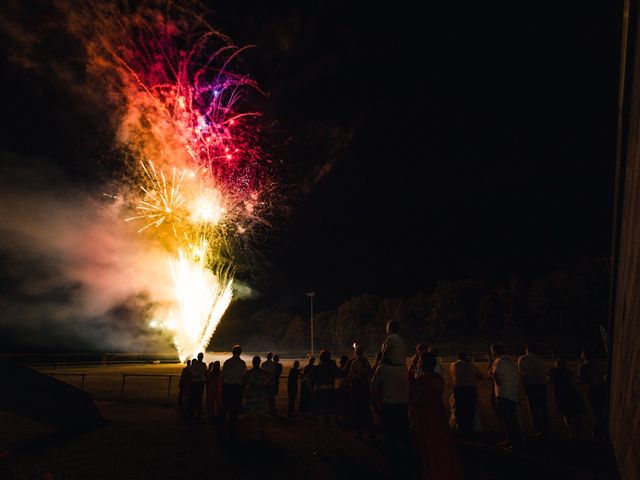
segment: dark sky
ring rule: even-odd
[[[286,214],[280,214],[262,249],[264,261],[256,267],[251,283],[263,293],[259,305],[276,304],[296,309],[307,308],[306,290],[317,290],[320,309],[334,307],[345,299],[364,292],[401,297],[432,286],[438,279],[503,278],[515,273],[527,279],[576,263],[580,258],[608,255],[613,183],[621,2],[517,2],[500,7],[477,2],[388,3],[358,6],[351,2],[257,2],[215,1],[212,22],[238,44],[258,45],[244,57],[244,65],[269,94],[269,114],[278,121],[273,153],[288,165],[282,176],[287,186]],[[51,157],[78,183],[96,181],[87,162],[109,156],[112,138],[96,112],[86,112],[71,93],[7,61],[7,54],[14,46],[3,38],[1,104],[4,112],[0,143],[3,151]],[[47,3],[34,2],[34,32]],[[52,54],[60,56],[52,40]]]

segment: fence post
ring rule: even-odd
[[[122,401],[123,397],[123,396],[125,385],[126,374],[123,374],[122,377],[121,389],[120,394],[120,401]]]
[[[172,377],[170,374],[168,377],[168,382],[167,397],[170,397],[171,385],[172,381]]]

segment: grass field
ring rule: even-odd
[[[217,439],[212,424],[205,420],[191,424],[184,423],[176,413],[177,378],[172,379],[172,388],[168,395],[168,375],[179,375],[182,364],[58,368],[54,373],[62,380],[79,387],[81,377],[60,375],[64,373],[85,374],[85,390],[91,393],[101,413],[111,424],[86,434],[70,437],[62,437],[49,428],[27,420],[0,413],[0,438],[4,451],[0,465],[0,478],[32,479],[147,478],[301,478],[392,478],[381,436],[370,442],[355,441],[352,430],[345,425],[340,426],[334,452],[313,457],[314,424],[305,419],[269,418],[267,425],[267,442],[252,440],[256,434],[245,425],[241,426],[239,448],[231,449]],[[615,478],[608,446],[589,441],[567,441],[551,393],[549,398],[552,417],[553,439],[546,441],[531,438],[528,450],[521,454],[506,454],[494,445],[501,439],[496,420],[489,404],[491,383],[481,382],[479,390],[479,413],[486,431],[468,439],[459,439],[458,445],[467,478],[559,478],[604,479]],[[279,412],[286,413],[286,379],[282,378],[277,404]],[[524,427],[531,433],[524,396],[520,414]],[[122,374],[146,376],[128,376],[121,402]],[[292,360],[284,360],[284,376],[288,373]],[[476,363],[480,371],[486,371],[487,363]],[[447,377],[446,399],[450,393],[450,381]],[[448,363],[444,363],[445,371],[448,378]],[[219,359],[208,355],[207,361]],[[592,418],[587,418],[585,424],[589,426]]]
[[[92,394],[94,399],[114,401],[121,400],[128,402],[151,402],[164,405],[175,403],[178,390],[178,377],[184,365],[179,364],[97,366],[68,368],[59,368],[55,370],[42,370],[69,384],[80,387],[82,378],[76,375],[85,374],[84,389]],[[479,402],[478,413],[484,427],[490,430],[499,428],[495,415],[490,406],[490,398],[492,385],[489,380],[479,384],[478,398]],[[552,388],[549,388],[549,402],[553,433],[560,438],[567,437],[561,418],[556,412]],[[285,378],[281,378],[280,392],[277,401],[280,411],[285,411],[287,402],[286,377],[294,359],[283,359],[283,374]],[[530,430],[531,425],[527,409],[527,400],[522,390],[520,401],[521,408],[520,417],[525,429]],[[443,362],[445,377],[445,403],[452,392],[452,385],[448,370],[449,362]],[[208,353],[205,360],[209,362],[217,360],[222,362],[230,355]],[[584,418],[585,433],[589,431],[593,421],[590,411]],[[489,365],[485,362],[474,363],[483,373],[487,371]],[[243,355],[243,359],[250,365],[251,357]],[[122,391],[122,382],[123,375],[127,376],[124,389]],[[577,365],[573,364],[574,379],[576,375]],[[549,362],[546,367],[552,368],[553,364]],[[170,381],[168,376],[174,376]]]

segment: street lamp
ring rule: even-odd
[[[314,337],[313,316],[313,297],[315,296],[315,292],[309,292],[306,294],[310,299],[310,314],[311,336],[311,354],[313,357],[314,353]]]

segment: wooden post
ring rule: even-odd
[[[120,394],[120,401],[122,401],[123,397],[124,390],[125,386],[126,374],[123,374],[122,377],[121,389]]]

